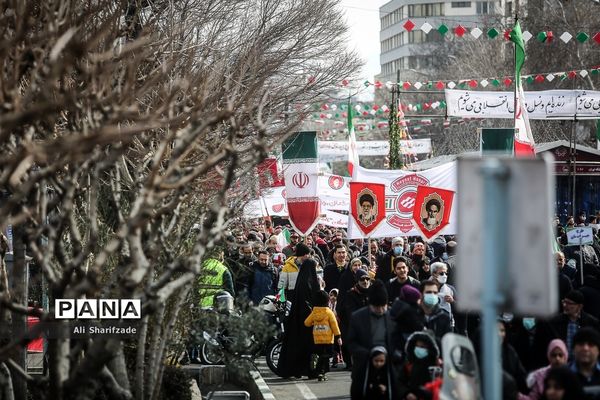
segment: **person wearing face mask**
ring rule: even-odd
[[[404,255],[404,238],[400,237],[396,237],[392,239],[391,245],[391,249],[381,258],[381,262],[378,266],[376,273],[375,278],[383,281],[384,282],[389,282],[389,280],[395,277],[395,272],[394,267],[395,263],[395,259]]]
[[[425,327],[433,332],[437,340],[440,341],[445,334],[452,332],[450,314],[439,306],[439,291],[438,282],[431,280],[421,282],[421,291],[422,299],[420,303],[419,314]]]
[[[439,262],[431,264],[431,279],[435,281],[439,284],[439,291],[438,295],[440,300],[439,303],[439,307],[447,311],[451,318],[451,326],[454,327],[454,321],[453,317],[452,306],[455,301],[456,293],[456,289],[447,283],[448,272],[448,268],[445,263]]]
[[[428,397],[424,385],[432,381],[433,377],[429,367],[441,367],[440,352],[432,332],[426,330],[415,332],[408,338],[405,348],[405,355],[406,359],[399,373],[399,399],[415,400]]]

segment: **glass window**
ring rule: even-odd
[[[457,2],[452,2],[451,5],[452,8],[467,8],[471,7],[471,2],[469,1],[461,1]]]
[[[478,1],[476,4],[476,13],[479,14],[494,14],[495,12],[495,5],[493,1]]]

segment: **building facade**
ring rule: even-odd
[[[393,0],[380,7],[380,61],[381,73],[375,78],[383,82],[391,81],[396,82],[398,70],[402,79],[413,79],[419,75],[431,75],[437,72],[439,56],[436,52],[436,47],[443,42],[444,38],[436,29],[443,23],[450,29],[459,24],[467,28],[478,26],[493,18],[497,19],[512,15],[513,6],[512,1],[505,0],[487,1],[444,1],[422,0]],[[410,32],[405,29],[404,25],[409,19],[416,26]],[[421,29],[424,23],[429,23],[433,28],[427,33]]]

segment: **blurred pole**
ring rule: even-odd
[[[506,266],[507,233],[505,229],[508,206],[507,190],[508,170],[497,158],[488,158],[485,162],[481,170],[484,180],[484,203],[489,206],[483,208],[485,213],[481,217],[483,221],[488,221],[483,225],[484,259],[482,288],[486,288],[482,293],[483,335],[483,362],[484,384],[484,400],[500,400],[502,396],[502,373],[500,345],[497,323],[499,308],[503,300],[503,296],[499,286],[501,269]]]

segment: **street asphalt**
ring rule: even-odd
[[[319,382],[315,379],[308,380],[307,378],[299,379],[283,379],[272,373],[263,358],[257,360],[257,365],[262,376],[274,397],[279,400],[296,399],[308,399],[333,400],[350,399],[350,385],[351,383],[350,372],[333,368],[327,375],[328,380],[323,382]]]

